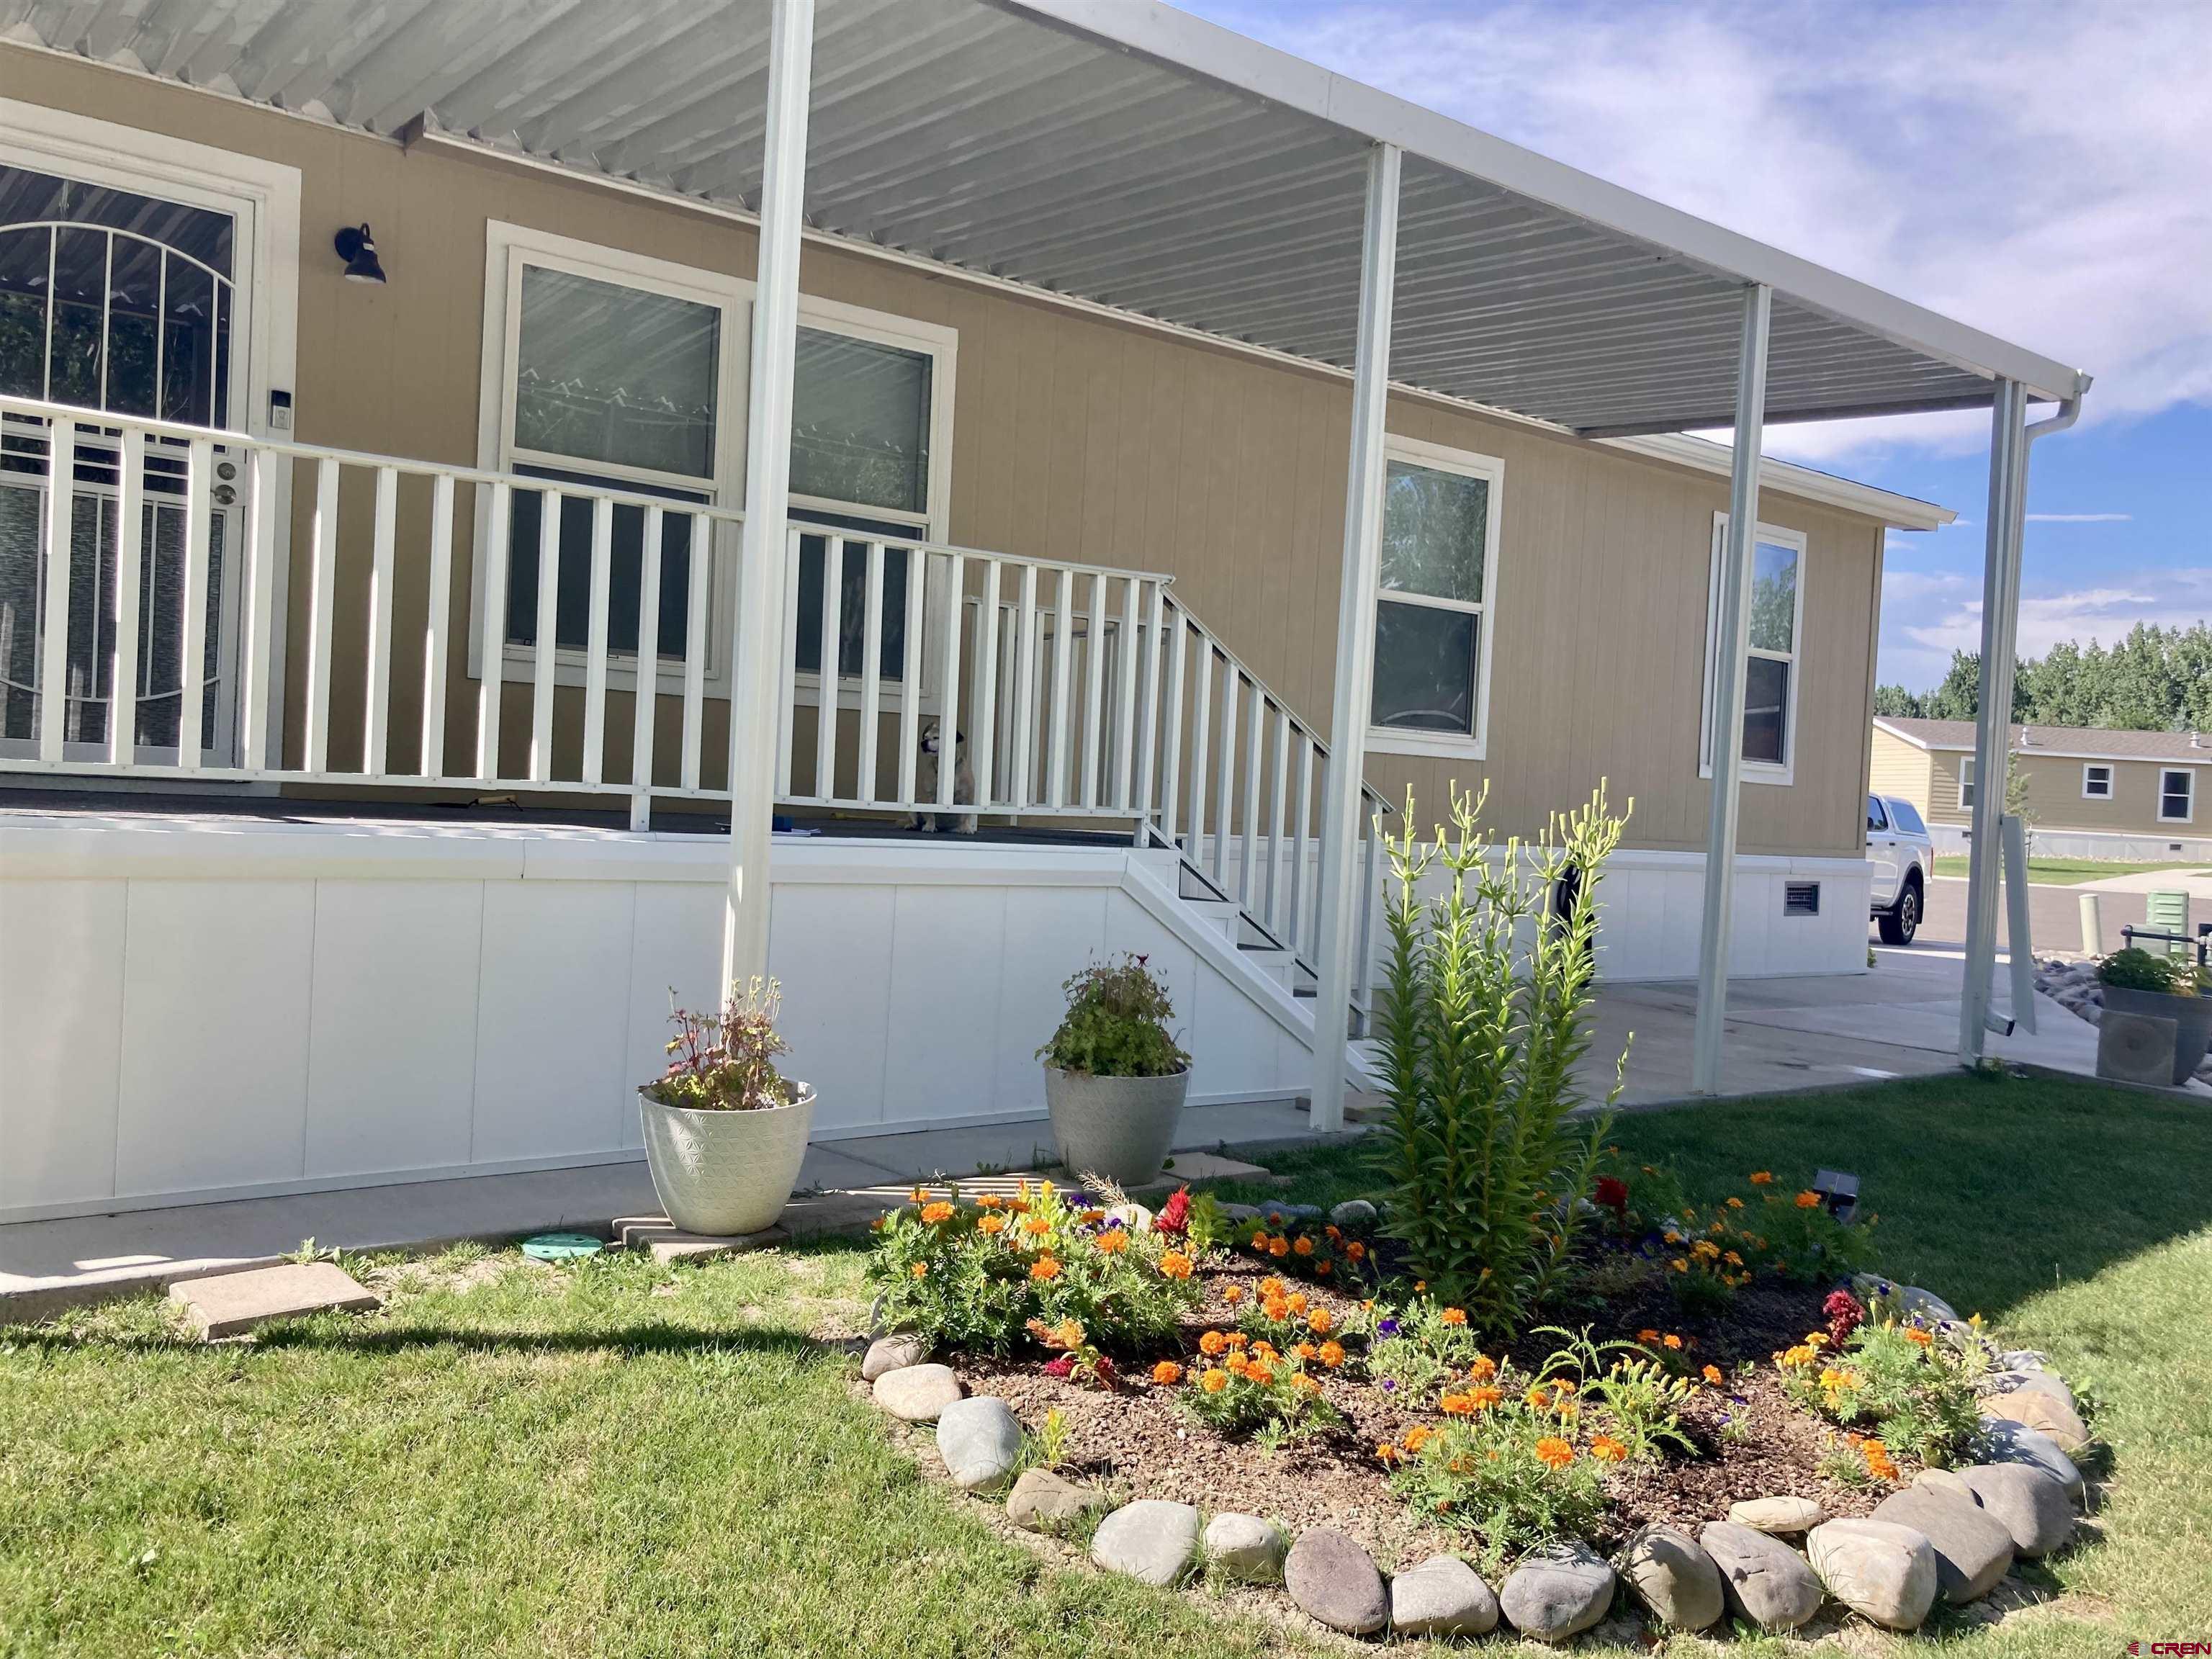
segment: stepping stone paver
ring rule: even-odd
[[[195,1331],[208,1340],[242,1334],[269,1321],[327,1310],[361,1311],[380,1307],[380,1298],[332,1262],[319,1261],[280,1265],[181,1281],[171,1285],[168,1299],[184,1308]]]
[[[698,1235],[676,1227],[666,1217],[618,1218],[612,1227],[619,1249],[649,1251],[660,1264],[703,1261],[788,1243],[789,1234],[778,1224],[751,1234],[731,1236]]]

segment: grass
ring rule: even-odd
[[[150,1297],[0,1335],[0,1655],[1238,1655],[1322,1650],[1210,1595],[1170,1595],[1067,1567],[997,1535],[977,1507],[927,1483],[850,1387],[852,1359],[818,1339],[861,1318],[861,1246],[836,1244],[672,1270],[618,1260],[540,1269],[510,1251],[458,1250],[418,1263],[348,1261],[386,1293],[380,1315],[300,1320],[248,1346],[188,1343]],[[1986,1630],[1957,1613],[1932,1627],[1968,1659],[2072,1659],[2204,1632],[2212,1612],[2212,1115],[2197,1105],[2075,1082],[1957,1078],[1626,1117],[1614,1135],[1632,1160],[1667,1158],[1717,1192],[1759,1166],[1796,1181],[1826,1162],[1863,1176],[1886,1268],[1986,1313],[2085,1388],[2118,1463],[2096,1542],[2033,1574],[2055,1601]],[[1306,1151],[1264,1159],[1293,1180],[1266,1195],[1322,1201],[1361,1190],[1367,1179],[1355,1155]],[[1805,1642],[1674,1638],[1668,1653],[1806,1654]]]
[[[2029,884],[2074,885],[2112,877],[2151,872],[2191,873],[2193,866],[2166,862],[2136,862],[2033,857],[2027,861]],[[1935,860],[1935,873],[1940,877],[1964,878],[1968,875],[1968,859],[1963,854],[1938,854]]]

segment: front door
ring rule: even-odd
[[[243,281],[246,209],[170,200],[20,165],[0,165],[0,396],[74,406],[105,414],[228,429],[244,427],[248,286]],[[184,664],[185,443],[155,437],[146,444],[135,638],[137,759],[175,761],[185,740],[197,743],[204,764],[229,761],[234,719],[234,580],[243,459],[239,452],[217,447],[206,549],[205,648],[199,663]],[[64,723],[65,758],[100,759],[108,748],[117,628],[121,428],[95,418],[76,422]],[[43,623],[52,567],[42,555],[49,478],[49,422],[20,408],[0,406],[0,754],[34,753],[40,721]],[[200,731],[179,733],[185,673],[202,679]]]

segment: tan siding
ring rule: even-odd
[[[807,293],[949,325],[960,331],[950,529],[962,544],[1170,571],[1188,605],[1317,727],[1328,723],[1350,395],[1344,381],[819,246],[808,247],[801,276]],[[1692,848],[1702,844],[1709,786],[1697,775],[1711,523],[1725,501],[1725,480],[1425,402],[1395,398],[1391,430],[1505,460],[1486,763],[1375,756],[1369,780],[1392,799],[1413,788],[1427,817],[1454,785],[1490,784],[1492,826],[1525,834],[1607,779],[1615,799],[1636,799],[1633,845]],[[450,462],[475,462],[486,221],[495,217],[707,269],[750,276],[753,236],[732,222],[442,149],[398,147],[79,64],[0,49],[0,91],[298,166],[303,182],[297,429],[301,439]],[[1870,519],[1771,495],[1761,516],[1808,536],[1795,785],[1746,788],[1742,842],[1747,850],[1850,854],[1859,849],[1880,526]],[[366,532],[341,549],[333,730],[357,734]],[[366,219],[376,225],[390,286],[345,285],[325,241],[331,227]],[[474,690],[458,634],[452,652],[449,754],[472,741]],[[411,732],[421,663],[413,644],[395,662],[392,729]],[[290,690],[296,712],[305,654],[305,592],[295,584],[290,605]],[[401,615],[421,602],[422,544],[410,536],[402,556]],[[607,720],[610,774],[626,768],[630,715],[618,694]],[[527,689],[505,693],[505,743],[527,742]],[[705,750],[709,782],[720,779],[724,714],[714,704]],[[468,548],[456,548],[453,615],[467,617]],[[675,700],[663,699],[664,745],[674,740]]]
[[[2113,774],[2113,796],[2108,799],[2085,799],[2082,794],[2083,761],[2079,758],[2023,755],[2019,763],[2027,776],[2027,808],[2037,828],[2155,835],[2186,829],[2196,830],[2212,822],[2212,803],[2207,803],[2206,792],[2212,789],[2212,760],[2192,766],[2140,761],[2110,761]],[[2158,817],[2160,775],[2166,769],[2189,769],[2197,775],[2191,824],[2161,822]]]
[[[1924,817],[1930,816],[1930,752],[1877,727],[1870,727],[1869,791],[1911,801]]]

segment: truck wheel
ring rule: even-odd
[[[1880,935],[1885,944],[1894,945],[1910,945],[1917,933],[1922,914],[1922,890],[1917,873],[1909,875],[1895,904],[1878,917]]]

